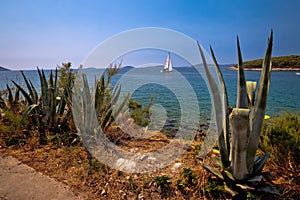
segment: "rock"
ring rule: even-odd
[[[140,159],[141,161],[145,160],[148,156],[149,155],[145,155],[145,154],[141,156]]]
[[[175,172],[181,167],[182,163],[175,163],[172,168],[172,172]]]
[[[116,166],[119,170],[123,171],[130,172],[135,169],[136,163],[134,161],[122,158],[119,158],[116,162]]]

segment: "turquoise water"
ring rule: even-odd
[[[153,95],[154,97],[154,103],[163,107],[167,113],[168,117],[173,118],[178,117],[183,110],[190,110],[186,112],[192,112],[199,106],[201,118],[209,118],[211,113],[211,100],[208,89],[203,78],[194,68],[186,67],[173,68],[176,70],[171,73],[161,73],[159,67],[151,67],[147,68],[136,68],[133,70],[123,71],[112,80],[113,84],[120,80],[122,87],[122,94],[129,92],[133,98],[140,100],[146,104]],[[300,76],[297,76],[295,72],[283,71],[274,71],[272,74],[266,114],[273,116],[284,110],[300,111]],[[235,106],[237,76],[237,72],[228,70],[227,67],[222,67],[222,71],[229,95],[229,102],[231,106]],[[0,71],[0,90],[6,89],[6,84],[13,86],[11,79],[24,86],[23,79],[19,71]],[[91,87],[96,77],[104,71],[101,69],[87,69],[83,71],[87,74]],[[36,70],[23,71],[37,88],[40,88],[38,75]],[[259,81],[260,75],[260,71],[246,71],[246,76],[247,80],[255,81]],[[193,105],[194,99],[193,92],[199,105]],[[50,70],[45,70],[46,75],[50,75]]]

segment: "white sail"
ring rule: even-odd
[[[167,56],[166,62],[164,68],[164,70],[168,70],[169,66],[170,58],[170,53],[168,53],[168,58]]]
[[[170,58],[169,61],[168,71],[172,71],[172,63]]]
[[[166,72],[171,72],[172,70],[172,64],[170,56],[170,52],[168,52],[168,56],[166,60],[166,61],[163,71]]]

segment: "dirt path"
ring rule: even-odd
[[[19,199],[26,200],[36,200],[41,199],[50,200],[63,200],[84,199],[81,197],[79,197],[72,193],[68,187],[62,183],[55,180],[46,176],[41,173],[36,171],[32,168],[20,162],[16,159],[10,156],[6,157],[0,156],[0,200],[15,200]]]

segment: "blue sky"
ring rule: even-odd
[[[74,67],[78,67],[86,57],[97,45],[113,35],[129,29],[145,27],[160,27],[172,29],[183,33],[200,42],[204,48],[208,49],[211,43],[220,63],[236,63],[236,36],[239,35],[243,54],[245,60],[263,57],[271,27],[274,31],[274,56],[300,54],[300,0],[248,0],[229,0],[200,0],[196,1],[178,0],[118,0],[105,1],[101,0],[96,1],[56,0],[0,0],[0,66],[7,67],[11,69],[31,69],[37,66],[45,68],[53,68],[64,62],[72,62]]]

